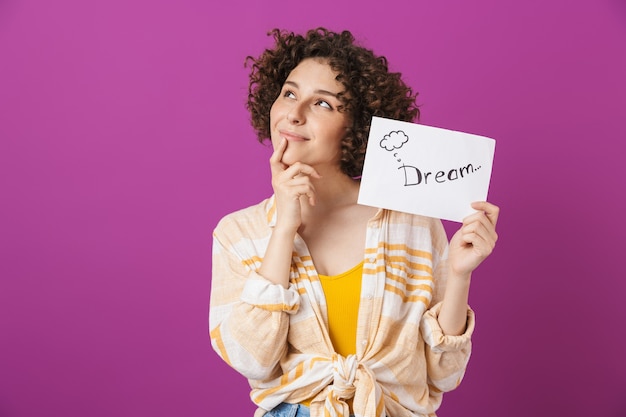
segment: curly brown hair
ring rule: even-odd
[[[345,93],[339,95],[344,110],[348,114],[352,123],[341,143],[341,170],[350,177],[357,177],[361,175],[372,116],[377,116],[410,122],[419,117],[419,110],[415,102],[417,94],[401,80],[401,73],[389,72],[387,60],[384,56],[376,56],[372,51],[357,44],[354,37],[349,31],[333,32],[321,27],[308,32],[304,36],[274,28],[267,36],[273,36],[275,44],[273,49],[267,49],[257,58],[247,57],[246,63],[251,65],[250,81],[248,89],[247,108],[250,112],[252,125],[261,143],[270,137],[270,110],[290,72],[305,58],[324,58],[333,70],[338,73],[336,79],[344,85]]]

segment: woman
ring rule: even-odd
[[[254,416],[432,416],[441,403],[442,393],[454,389],[461,381],[470,355],[474,316],[467,302],[472,271],[492,252],[497,238],[495,229],[499,208],[485,201],[472,204],[476,212],[467,217],[449,244],[440,220],[356,204],[371,116],[380,116],[411,122],[418,114],[414,95],[397,74],[389,72],[385,59],[356,44],[350,32],[336,33],[321,28],[301,35],[273,30],[275,46],[252,61],[248,105],[259,140],[270,138],[274,151],[270,159],[274,195],[259,204],[231,214],[222,219],[214,231],[210,332],[213,348],[231,366],[250,380],[252,397],[258,408]]]

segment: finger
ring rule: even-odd
[[[295,200],[299,201],[304,197],[311,205],[315,205],[316,200],[315,197],[315,190],[311,187],[302,186],[300,187],[291,187],[288,193],[294,201]]]
[[[495,225],[491,223],[491,221],[484,212],[478,212],[470,216],[463,220],[462,233],[468,233],[473,232],[478,234],[484,238],[487,241],[495,245],[498,237],[495,229]]]
[[[494,248],[497,240],[497,235],[492,228],[493,227],[490,223],[487,227],[486,225],[479,223],[473,223],[473,224],[462,230],[464,241],[468,242],[466,236],[470,236],[469,239],[473,239],[472,244],[484,244],[490,248]]]
[[[322,177],[312,166],[298,162],[292,165],[285,170],[285,176],[292,178],[297,178],[301,176],[308,176],[313,177],[318,179]]]
[[[294,194],[305,195],[310,195],[315,194],[316,191],[314,186],[308,177],[299,177],[292,180],[286,185],[286,189],[290,190],[290,193]]]
[[[270,167],[273,174],[284,171],[286,167],[282,162],[282,158],[287,146],[287,140],[283,138],[279,143],[276,148],[272,154],[270,158]]]
[[[490,242],[484,239],[484,237],[476,233],[463,234],[462,239],[466,245],[471,246],[473,252],[481,258],[485,258],[491,254],[495,246]]]
[[[466,243],[474,245],[486,246],[492,249],[495,245],[497,240],[497,235],[491,223],[486,219],[482,222],[478,221],[465,225],[461,229],[461,238]]]
[[[306,198],[306,199],[310,205],[315,206],[316,201],[314,192],[308,192],[299,195],[302,199],[302,197]]]
[[[500,210],[498,206],[485,201],[478,202],[473,202],[470,206],[476,210],[484,212],[487,217],[494,226],[495,226],[498,220]]]
[[[286,174],[282,173],[278,181],[274,181],[273,184],[276,192],[281,195],[291,198],[295,198],[301,195],[308,195],[315,194],[316,190],[310,178],[304,175],[293,178],[289,178]]]

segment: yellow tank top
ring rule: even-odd
[[[328,322],[330,339],[336,352],[345,357],[356,352],[356,336],[358,313],[361,288],[361,282],[363,267],[363,261],[351,269],[341,274],[332,276],[319,275],[321,284],[324,292],[327,305]]]
[[[331,276],[319,275],[320,280],[325,296],[327,307],[328,325],[330,338],[335,351],[344,357],[356,353],[356,334],[358,318],[358,312],[360,300],[361,283],[363,268],[363,261],[356,266],[342,274]],[[351,412],[353,409],[353,398],[347,400]],[[300,403],[309,407],[311,399],[309,399]]]

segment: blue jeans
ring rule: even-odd
[[[265,413],[263,417],[310,417],[310,411],[309,407],[299,404],[281,403],[272,410]]]
[[[310,417],[310,411],[309,407],[299,404],[281,403],[273,409],[264,414],[263,417]]]

